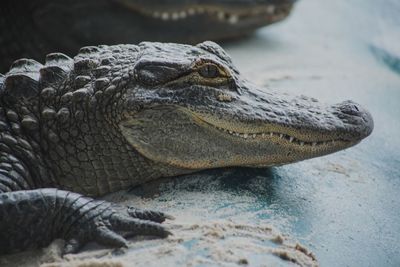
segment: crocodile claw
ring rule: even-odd
[[[128,212],[130,216],[139,219],[145,220],[149,220],[154,222],[161,223],[165,221],[166,219],[170,220],[174,220],[176,218],[171,215],[167,214],[166,214],[162,212],[149,210],[141,210],[130,206],[129,208],[128,206]]]
[[[171,234],[170,232],[163,227],[160,223],[171,217],[161,212],[146,210],[139,210],[132,207],[128,207],[121,205],[111,204],[107,202],[103,202],[88,211],[83,211],[84,214],[74,223],[66,237],[66,242],[64,248],[64,254],[73,253],[77,252],[87,243],[92,241],[108,247],[128,247],[128,241],[121,235],[140,235],[155,236],[164,238]]]

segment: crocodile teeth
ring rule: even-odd
[[[231,24],[235,24],[239,21],[239,17],[236,15],[230,15],[228,19],[228,22]]]
[[[171,18],[172,16],[172,20],[178,20],[180,17],[179,13],[174,12],[173,14],[172,12]]]
[[[166,12],[162,13],[161,16],[162,20],[169,20],[170,16],[170,14]]]
[[[219,11],[217,15],[219,20],[224,20],[225,18],[225,13],[221,11],[220,12]]]
[[[267,137],[267,136],[271,137],[276,136],[285,141],[301,146],[306,146],[311,147],[314,152],[317,147],[332,145],[338,140],[323,141],[317,142],[307,142],[296,139],[295,137],[280,133],[267,132],[265,133],[240,133],[230,130],[223,128],[218,127],[214,126],[217,130],[225,133],[228,134],[246,139],[250,138],[254,139],[262,137],[263,138]]]
[[[273,14],[275,11],[275,6],[271,5],[270,5],[266,8],[266,12],[270,14]]]
[[[190,15],[194,15],[196,13],[195,9],[191,8],[188,9],[188,14]]]
[[[143,10],[142,12],[147,15],[149,15],[156,19],[160,19],[165,21],[172,20],[176,21],[177,20],[185,19],[189,16],[201,15],[205,13],[211,16],[215,16],[219,20],[231,24],[237,24],[241,18],[244,18],[250,15],[248,14],[259,15],[271,15],[277,13],[277,9],[274,5],[270,5],[263,9],[258,8],[253,10],[248,13],[228,13],[215,7],[208,7],[196,6],[188,8],[183,10],[155,11],[149,11]]]
[[[179,14],[180,18],[183,19],[187,17],[187,13],[185,11],[181,11]]]

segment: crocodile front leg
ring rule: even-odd
[[[10,253],[27,249],[47,246],[53,239],[60,238],[66,240],[65,253],[75,253],[87,242],[93,241],[106,246],[118,247],[127,246],[127,240],[120,234],[147,235],[165,237],[170,234],[165,228],[158,223],[163,221],[168,217],[162,213],[138,211],[132,213],[132,208],[125,206],[85,197],[79,194],[55,189],[38,189],[3,193],[0,194],[0,254]]]

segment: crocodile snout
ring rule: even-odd
[[[352,101],[348,100],[335,105],[334,108],[338,110],[337,115],[342,121],[345,124],[351,128],[352,137],[360,140],[365,138],[370,135],[374,127],[374,124],[372,116],[367,110],[357,103]]]

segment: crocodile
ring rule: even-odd
[[[104,44],[137,43],[145,41],[182,42],[194,44],[206,40],[221,40],[230,39],[249,34],[258,28],[282,20],[288,16],[295,0],[168,0],[87,0],[83,1],[71,0],[2,0],[0,12],[0,58],[0,72],[4,73],[14,60],[25,57],[39,61],[44,58],[46,54],[56,51],[62,52],[68,55],[75,55],[82,46]]]
[[[143,42],[137,45],[90,46],[81,48],[74,60],[62,53],[48,53],[44,66],[33,59],[22,59],[15,61],[8,72],[0,78],[0,255],[47,245],[55,238],[65,239],[64,253],[78,252],[85,243],[93,241],[106,246],[119,247],[127,245],[126,235],[145,235],[165,237],[171,234],[161,222],[172,217],[162,212],[138,209],[97,199],[97,197],[163,177],[171,177],[207,169],[235,166],[258,167],[276,166],[321,156],[354,146],[373,131],[373,119],[369,112],[358,104],[349,100],[335,104],[324,104],[311,97],[290,95],[286,93],[262,89],[242,77],[229,55],[216,43],[207,40],[194,46],[185,44]]]

